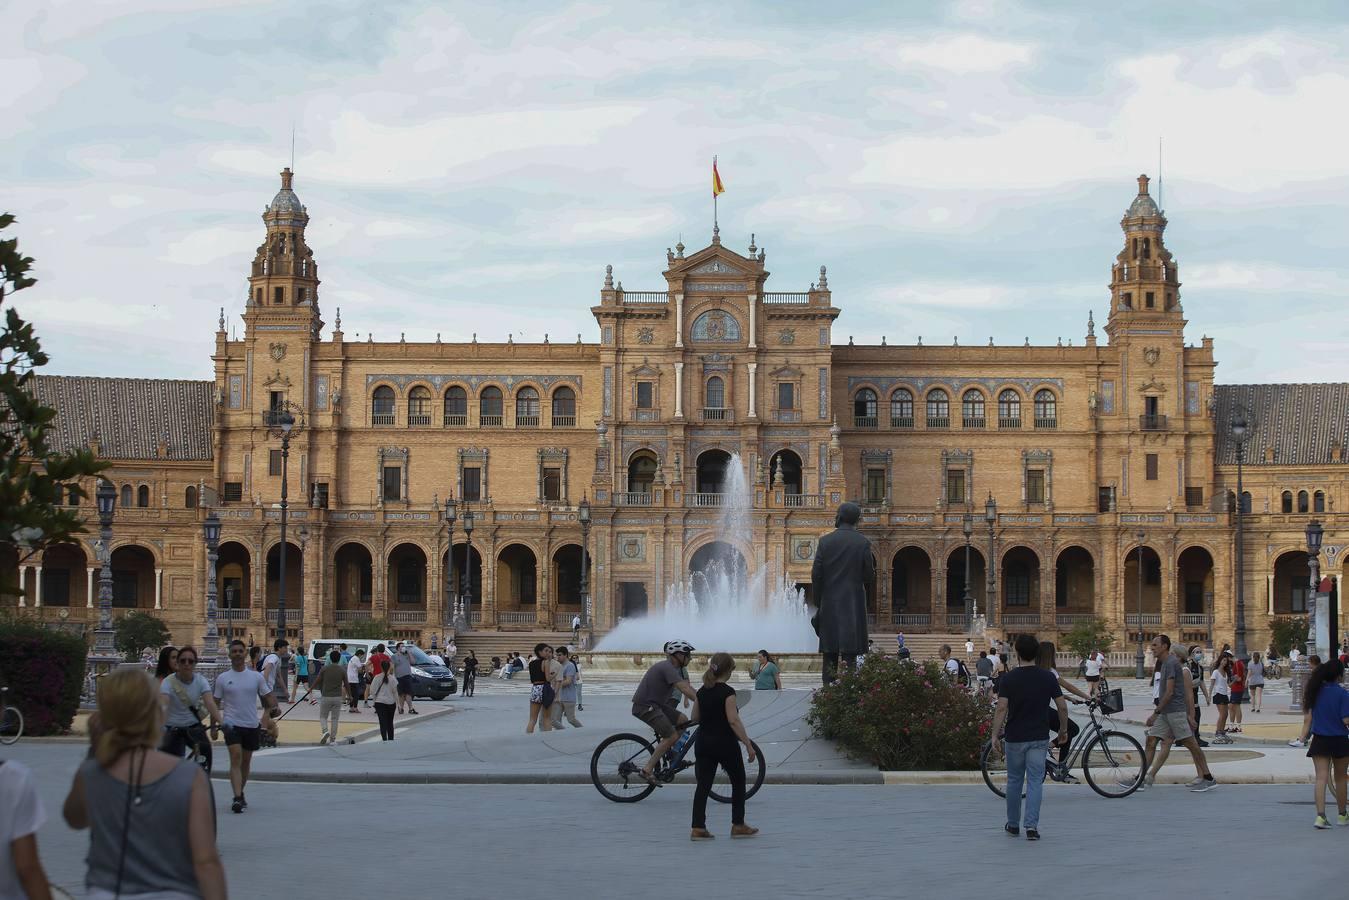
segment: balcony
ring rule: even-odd
[[[467,414],[445,414],[443,423],[445,427],[465,427],[468,423],[468,419]]]
[[[931,622],[931,617],[930,613],[893,613],[891,616],[891,624],[894,626],[907,627],[929,627]]]
[[[251,615],[251,609],[247,607],[226,609],[217,607],[217,621],[247,621]]]
[[[499,428],[503,427],[503,415],[499,414],[490,415],[488,414],[482,414],[480,417],[480,427],[485,428]]]
[[[1143,626],[1161,626],[1161,613],[1143,613],[1141,616]],[[1125,616],[1125,626],[1138,627],[1140,616],[1138,613],[1127,613]]]
[[[1183,627],[1202,628],[1207,628],[1211,626],[1212,620],[1212,616],[1205,614],[1180,614],[1180,623]]]
[[[914,426],[914,419],[912,415],[907,416],[891,416],[890,421],[890,427],[893,429],[912,429]]]
[[[874,415],[864,416],[859,416],[855,415],[853,421],[854,427],[860,429],[878,429],[878,417]]]
[[[668,292],[628,291],[621,291],[618,296],[624,304],[669,304],[670,296]]]
[[[1144,414],[1139,417],[1139,427],[1141,431],[1150,432],[1163,431],[1167,430],[1167,415],[1150,415]]]
[[[820,494],[811,494],[789,493],[784,495],[784,505],[789,508],[824,508],[824,495]]]
[[[1004,612],[1002,619],[1002,624],[1006,626],[1038,626],[1040,623],[1040,615],[1037,613],[1010,613]]]
[[[687,506],[699,508],[718,508],[724,506],[726,494],[720,493],[696,493],[690,492],[685,494]]]
[[[726,421],[729,417],[729,410],[726,408],[708,408],[706,407],[702,409],[702,417],[703,421]]]
[[[395,424],[395,415],[392,413],[372,413],[372,426],[391,426]]]
[[[926,420],[926,428],[930,430],[944,430],[950,428],[950,416],[929,416]]]
[[[576,426],[576,416],[574,415],[553,415],[551,421],[552,428],[572,428]]]
[[[982,429],[986,428],[986,419],[983,417],[964,417],[962,420],[962,427],[965,429]]]
[[[368,620],[372,618],[372,612],[368,609],[337,609],[335,612],[335,619],[336,623],[341,624]]]
[[[426,426],[431,426],[431,414],[414,414],[410,413],[408,417],[408,423],[409,427]]]
[[[482,620],[482,613],[480,609],[471,609],[467,614],[466,618],[470,625],[480,625]]]
[[[969,622],[968,618],[965,612],[961,611],[954,612],[948,611],[946,614],[946,627],[949,629],[963,630]]]
[[[631,491],[629,492],[615,492],[614,496],[617,506],[650,507],[653,502],[653,494],[648,491]]]
[[[517,415],[515,421],[515,428],[538,428],[540,423],[540,416],[536,415]]]
[[[1020,417],[999,417],[998,422],[998,428],[1001,430],[1016,430],[1022,428],[1022,421]]]
[[[1057,418],[1041,418],[1037,417],[1034,421],[1034,428],[1040,430],[1053,430],[1057,428]]]
[[[1056,623],[1059,628],[1071,628],[1081,624],[1085,624],[1090,622],[1096,617],[1091,613],[1060,613],[1056,615]]]
[[[537,614],[533,609],[528,611],[502,611],[498,613],[498,623],[502,625],[532,625],[536,624]]]
[[[427,612],[423,609],[416,610],[397,610],[389,612],[389,620],[391,624],[416,625],[424,624],[427,620]]]
[[[762,301],[765,305],[807,305],[810,301],[810,294],[806,292],[766,292],[761,295]]]

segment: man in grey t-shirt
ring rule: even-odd
[[[397,642],[392,658],[393,673],[397,684],[398,703],[397,713],[403,713],[405,706],[408,713],[413,714],[418,714],[413,705],[413,698],[412,659],[410,655],[409,645]]]
[[[1188,785],[1193,792],[1210,791],[1216,784],[1196,737],[1197,724],[1189,671],[1171,650],[1171,640],[1165,634],[1155,637],[1151,645],[1155,658],[1160,660],[1160,690],[1156,709],[1147,719],[1147,756],[1151,763],[1140,790],[1151,786],[1161,765],[1165,762],[1172,743],[1180,743],[1190,751],[1198,776]]]
[[[659,785],[653,774],[655,765],[665,752],[672,748],[680,735],[679,728],[689,721],[677,709],[672,700],[676,691],[695,702],[697,696],[687,679],[685,672],[694,647],[682,641],[670,641],[663,646],[668,659],[656,663],[645,673],[632,697],[632,714],[652,727],[660,739],[652,756],[640,771],[640,776],[650,784]]]

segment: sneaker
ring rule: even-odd
[[[1068,784],[1080,784],[1080,781],[1076,777],[1069,773],[1064,773],[1060,779],[1061,783]]]
[[[1026,836],[1028,841],[1036,841],[1040,840],[1040,834],[1037,828],[1026,828]]]
[[[1202,738],[1197,738],[1197,743],[1201,748],[1210,746],[1210,742]]]
[[[236,814],[242,813],[244,808],[243,798],[235,796],[231,805],[231,811]]]
[[[1322,815],[1317,815],[1314,824],[1314,828],[1322,830],[1332,828],[1326,817]]]
[[[1295,739],[1288,741],[1288,746],[1296,748],[1303,748],[1307,745],[1304,741],[1299,738],[1295,738]]]
[[[1016,825],[1006,824],[1004,827],[1006,833],[1011,836],[1018,836],[1020,833],[1020,828]]]
[[[330,734],[326,731],[324,731],[321,736],[319,743],[320,746],[326,745],[330,740]]]
[[[1206,792],[1216,787],[1216,780],[1211,776],[1195,778],[1188,786],[1191,792]]]
[[[241,804],[243,808],[247,808],[248,804],[245,796],[242,794],[237,798]]]

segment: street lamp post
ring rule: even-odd
[[[989,534],[989,554],[986,566],[987,584],[986,607],[986,614],[990,617],[990,621],[996,621],[995,578],[996,566],[994,565],[995,553],[995,527],[997,519],[997,508],[995,499],[990,492],[985,507],[985,517]]]
[[[972,607],[973,601],[970,585],[971,569],[971,539],[973,531],[973,515],[968,511],[963,515],[962,524],[965,551],[964,560],[963,604],[967,620],[967,632],[972,634],[977,613]]]
[[[206,629],[201,657],[204,664],[211,665],[217,663],[219,650],[219,636],[217,618],[217,572],[218,548],[221,531],[221,521],[213,510],[203,524],[203,533],[207,551],[206,620]]]
[[[1145,660],[1143,636],[1143,593],[1144,571],[1144,559],[1143,552],[1146,535],[1141,528],[1136,534],[1138,545],[1136,550],[1137,624],[1138,632],[1136,654],[1136,679],[1145,679]]]
[[[457,518],[457,505],[451,494],[446,501],[443,516],[448,529],[448,564],[446,594],[447,613],[446,617],[454,629],[458,629],[460,621],[459,594],[457,590],[456,573],[454,551],[454,535]]]
[[[1318,520],[1310,520],[1305,530],[1310,575],[1309,582],[1308,627],[1305,645],[1305,653],[1292,670],[1292,695],[1290,708],[1296,712],[1302,709],[1302,693],[1307,678],[1310,674],[1309,656],[1318,653],[1317,641],[1318,619],[1323,611],[1319,608],[1318,597],[1320,582],[1320,567],[1319,558],[1323,537],[1323,527]],[[1332,647],[1330,651],[1333,657],[1336,648]]]
[[[111,565],[112,522],[117,498],[116,490],[108,480],[101,480],[96,492],[96,502],[100,525],[100,548],[101,566],[98,592],[99,608],[98,626],[95,631],[94,656],[112,660],[116,656],[115,637],[112,621],[113,584]]]
[[[588,537],[591,524],[591,508],[586,495],[578,506],[578,519],[581,525],[583,540],[583,549],[580,587],[583,611],[587,632],[587,649],[592,648],[594,643],[593,620],[589,586],[589,573]]]
[[[1245,510],[1243,476],[1244,449],[1249,433],[1248,422],[1243,415],[1237,414],[1230,423],[1230,433],[1236,446],[1237,468],[1237,483],[1235,565],[1236,588],[1235,595],[1235,646],[1237,659],[1247,659],[1247,641],[1244,598],[1244,518]],[[1214,623],[1210,622],[1210,635],[1212,636]]]
[[[463,519],[463,525],[466,537],[466,559],[461,621],[464,623],[464,630],[469,630],[471,622],[470,618],[473,593],[472,542],[472,534],[475,526],[474,515],[471,508],[466,508]]]
[[[288,460],[290,441],[296,418],[287,410],[283,409],[273,414],[273,421],[281,434],[282,448],[280,517],[279,576],[278,601],[276,627],[278,639],[286,639],[286,609],[287,547],[288,505]]]

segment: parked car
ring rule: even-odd
[[[453,672],[448,668],[437,663],[417,646],[410,646],[409,650],[413,664],[412,673],[415,697],[440,700],[457,692],[458,682]],[[377,645],[383,644],[391,656],[398,641],[394,640],[327,638],[312,641],[310,647],[310,659],[326,661],[328,653],[344,642],[349,652],[354,652],[358,648],[365,648],[368,657]]]

